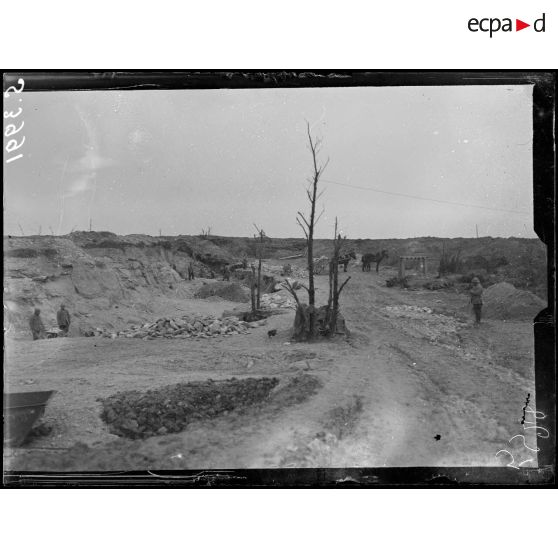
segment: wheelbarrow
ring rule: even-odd
[[[51,328],[47,330],[46,329],[45,334],[47,339],[51,339],[65,336],[65,335],[64,331],[59,328]]]
[[[22,445],[36,421],[43,416],[47,403],[54,391],[37,391],[35,392],[27,392],[5,393],[3,398],[4,420],[4,445],[13,447]]]

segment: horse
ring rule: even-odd
[[[364,254],[361,259],[362,265],[362,271],[370,271],[372,262],[376,262],[376,272],[379,273],[379,265],[382,260],[388,257],[388,253],[387,250],[383,250],[375,254],[369,253]]]
[[[355,250],[353,250],[349,252],[344,254],[338,258],[338,265],[343,265],[343,271],[347,273],[347,267],[351,259],[355,259],[356,261],[356,255],[354,251]]]

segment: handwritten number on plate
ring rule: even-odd
[[[508,443],[512,444],[511,443],[511,441],[517,437],[522,437],[523,439],[524,447],[530,450],[531,451],[537,452],[540,451],[540,448],[534,449],[526,445],[524,435],[520,434],[517,434],[510,439]]]
[[[536,425],[538,426],[531,426],[525,427],[524,425],[524,430],[533,428],[537,429],[539,428],[545,431],[547,435],[545,436],[541,436],[540,433],[537,432],[537,437],[541,438],[546,439],[550,437],[549,432],[546,428]]]
[[[9,153],[21,147],[25,141],[25,137],[24,135],[20,144],[17,144],[17,141],[14,139],[9,140],[6,145],[5,150]]]
[[[508,463],[507,466],[510,467],[517,469],[519,469],[519,467],[515,465],[514,464],[514,459],[513,455],[507,450],[504,449],[497,451],[496,456],[497,456],[502,452],[508,453],[512,459],[511,463]]]
[[[6,127],[5,134],[4,132],[5,137],[9,137],[18,133],[24,126],[24,122],[23,121],[18,129],[14,124],[8,124]]]
[[[534,414],[534,418],[543,420],[542,419],[546,418],[546,416],[542,411],[538,411],[534,410],[529,406],[528,405],[525,409],[525,413],[529,412]]]
[[[9,98],[10,97],[10,93],[20,93],[23,91],[24,85],[24,79],[20,78],[17,82],[21,87],[22,88],[18,90],[15,86],[11,86],[6,89],[6,92],[4,92],[4,96],[5,98]]]
[[[23,112],[23,108],[19,106],[17,114],[12,111],[4,111],[3,115],[5,119],[6,118],[16,118]]]

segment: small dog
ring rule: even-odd
[[[270,339],[277,334],[277,329],[272,329],[274,330],[269,330],[267,333],[269,339]]]

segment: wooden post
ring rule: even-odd
[[[400,256],[399,268],[399,272],[398,275],[400,280],[402,280],[404,278],[405,274],[405,260],[403,256]]]
[[[424,269],[423,267],[424,271],[424,274],[426,277],[427,273],[427,261],[426,257],[424,257],[423,261]]]

